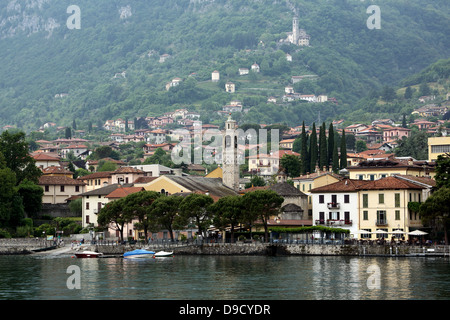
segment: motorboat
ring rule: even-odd
[[[151,258],[156,253],[153,251],[151,251],[143,249],[135,249],[137,250],[130,251],[123,254],[123,257],[126,258]]]
[[[100,253],[92,251],[81,251],[83,252],[75,253],[75,256],[78,258],[97,258],[103,254],[101,253]]]
[[[154,254],[155,259],[156,258],[159,257],[169,257],[173,256],[173,252],[160,251]]]

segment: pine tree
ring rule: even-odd
[[[347,164],[347,157],[346,142],[345,131],[344,129],[342,135],[341,139],[340,156],[340,169],[342,169],[346,168]]]
[[[315,168],[317,164],[318,151],[317,138],[316,127],[314,122],[313,125],[310,137],[309,157],[310,159],[310,173],[315,172]]]

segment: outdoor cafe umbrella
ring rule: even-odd
[[[422,236],[427,234],[429,233],[419,230],[415,230],[413,231],[408,233],[408,235],[418,236]]]
[[[406,234],[406,232],[399,230],[395,230],[391,232],[388,233],[397,234]]]
[[[376,231],[372,232],[372,234],[387,234],[388,232],[384,230],[377,229]]]
[[[363,230],[358,230],[351,233],[356,234],[369,234],[373,233],[371,231]]]

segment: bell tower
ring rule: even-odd
[[[223,184],[228,187],[236,191],[239,191],[239,173],[238,150],[238,134],[236,131],[237,126],[235,120],[231,119],[230,115],[228,119],[225,123],[225,132],[223,137],[222,146],[222,174]]]
[[[297,16],[294,16],[293,21],[292,39],[292,43],[296,45],[298,45],[299,31],[299,21]]]

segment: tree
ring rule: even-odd
[[[111,224],[115,230],[119,231],[121,241],[124,241],[123,232],[125,224],[131,222],[133,215],[130,215],[130,211],[125,209],[125,202],[124,198],[123,198],[110,202],[103,207],[100,211],[97,218],[100,226],[106,227]]]
[[[72,131],[70,127],[66,127],[65,132],[65,138],[67,139],[71,139],[72,137]]]
[[[330,122],[328,130],[328,165],[332,164],[333,162],[335,139],[334,136],[334,129],[333,124],[334,123]]]
[[[3,156],[3,160],[6,167],[10,169],[15,173],[16,183],[18,186],[25,178],[37,184],[42,172],[35,164],[35,160],[30,156],[29,151],[28,144],[25,139],[25,132],[9,133],[8,131],[4,131],[0,136],[0,152]]]
[[[361,152],[367,150],[367,145],[365,141],[361,140],[357,140],[356,143],[356,152],[360,153]]]
[[[450,187],[450,153],[446,153],[445,155],[440,155],[437,157],[436,164],[436,170],[435,168],[436,173],[435,178],[436,184],[436,188],[446,187]]]
[[[332,170],[335,174],[336,173],[339,171],[339,158],[337,144],[334,144],[333,155]]]
[[[309,157],[310,163],[310,171],[308,172],[315,172],[315,170],[317,163],[318,151],[317,140],[317,136],[315,123],[313,123],[313,126],[310,137]]]
[[[257,175],[256,175],[251,178],[250,182],[249,182],[245,184],[245,188],[256,187],[261,186],[265,186],[266,184],[265,179]]]
[[[179,206],[184,199],[184,197],[175,195],[171,195],[169,196],[162,196],[158,198],[152,203],[151,208],[150,214],[157,225],[169,231],[170,237],[173,242],[174,240],[173,231],[177,228],[181,229],[187,222],[178,214],[179,210]]]
[[[443,230],[445,242],[446,245],[448,245],[448,241],[447,230],[449,226],[450,222],[450,187],[444,186],[435,191],[424,203],[422,203],[419,208],[419,211],[423,224],[432,226],[439,230],[439,229]]]
[[[295,155],[289,154],[285,154],[280,160],[280,164],[282,168],[284,168],[285,171],[289,178],[290,177],[297,177],[300,175],[301,171],[301,161],[299,157]]]
[[[301,150],[300,154],[301,158],[301,173],[303,174],[307,174],[305,173],[310,172],[310,165],[308,151],[308,144],[307,146],[308,141],[308,137],[306,133],[305,125],[304,120],[302,125],[301,142]]]
[[[404,137],[396,142],[398,142],[397,148],[395,150],[395,155],[402,157],[409,156],[419,160],[428,159],[428,134],[424,131],[419,130],[415,128],[411,132],[410,137]]]
[[[405,91],[404,96],[405,99],[411,99],[412,97],[413,92],[410,86],[408,86]]]
[[[428,84],[429,83],[423,82],[422,82],[419,88],[419,95],[422,96],[427,96],[431,94],[431,89]]]
[[[279,214],[281,206],[285,199],[273,190],[257,190],[250,192],[246,193],[242,198],[244,205],[244,217],[246,221],[256,222],[254,221],[258,220],[261,222],[264,228],[265,236],[265,240],[268,241],[268,221],[272,216],[276,216]]]
[[[341,137],[340,156],[340,166],[339,164],[340,169],[343,169],[347,167],[347,154],[346,141],[345,130],[343,130],[342,137]]]
[[[407,128],[406,116],[407,115],[403,114],[402,121],[402,126],[403,128]]]
[[[43,188],[37,185],[26,179],[20,183],[17,188],[17,193],[21,196],[24,210],[28,217],[34,217],[41,211],[42,207]]]
[[[231,242],[234,243],[234,237],[235,227],[242,221],[244,208],[243,199],[241,196],[227,196],[221,198],[215,203],[211,206],[211,209],[214,214],[213,219],[213,225],[223,231],[225,227],[230,227],[231,238]]]
[[[117,164],[113,162],[109,161],[100,160],[98,164],[97,171],[98,172],[115,171],[117,168]]]
[[[151,228],[155,226],[154,220],[151,214],[151,206],[161,195],[160,193],[153,191],[141,191],[130,194],[124,198],[122,198],[124,203],[123,208],[125,213],[129,216],[137,218],[139,222],[137,224],[138,229],[142,229],[144,232],[144,236],[146,240],[148,237],[148,232]]]
[[[15,200],[17,200],[17,194],[15,190],[16,178],[14,172],[10,169],[4,166],[2,168],[0,163],[0,218],[0,227],[4,227],[11,226],[12,213],[12,208]],[[20,202],[21,200],[19,196]]]
[[[328,167],[328,154],[327,145],[326,130],[325,121],[320,128],[319,135],[319,167],[322,171],[323,168],[327,169]]]
[[[388,102],[392,101],[396,98],[396,94],[394,89],[388,86],[384,86],[382,92],[382,98],[384,101],[388,101]]]
[[[180,211],[180,215],[187,221],[194,221],[197,227],[199,235],[204,235],[203,233],[210,225],[212,220],[212,216],[210,208],[214,201],[209,195],[201,194],[189,194],[181,203],[179,207]]]

